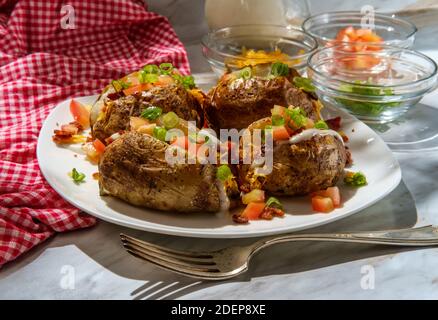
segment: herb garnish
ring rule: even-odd
[[[69,175],[75,183],[79,183],[84,182],[85,178],[86,177],[84,173],[82,173],[78,172],[76,168],[73,168]]]

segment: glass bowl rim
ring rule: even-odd
[[[318,43],[316,38],[297,27],[279,25],[271,24],[246,24],[244,25],[237,25],[220,28],[212,30],[206,34],[201,38],[201,42],[202,46],[212,51],[216,54],[223,57],[235,59],[240,60],[245,60],[245,58],[238,57],[235,55],[222,52],[214,48],[210,45],[208,40],[215,35],[227,29],[236,29],[260,27],[269,27],[277,29],[289,30],[300,33],[302,35],[313,41],[313,45],[308,52],[300,55],[289,56],[291,60],[309,57],[311,54],[315,53],[318,49]],[[258,60],[258,58],[252,58],[252,60]],[[266,59],[260,58],[261,61]]]
[[[359,87],[374,88],[384,89],[391,88],[398,88],[415,84],[416,85],[426,82],[434,77],[436,77],[438,73],[438,66],[436,62],[431,58],[424,54],[420,52],[415,50],[402,48],[393,46],[383,45],[379,45],[386,49],[413,54],[429,62],[433,66],[433,70],[427,77],[417,80],[405,83],[392,85],[365,84],[355,83],[350,81],[339,79],[329,79],[327,75],[315,69],[312,60],[316,55],[321,53],[325,51],[331,51],[337,47],[341,47],[344,45],[335,45],[337,46],[328,47],[320,49],[312,53],[309,57],[307,63],[307,67],[323,79],[327,79],[336,83],[352,85]],[[367,52],[362,52],[358,54],[364,55],[376,54],[377,52],[373,51]],[[346,52],[352,55],[357,55],[358,53]],[[379,52],[383,54],[385,52]]]
[[[302,22],[301,28],[304,32],[310,35],[316,39],[320,39],[325,41],[336,40],[326,37],[317,35],[309,30],[306,26],[310,21],[320,18],[324,16],[331,17],[344,17],[349,18],[357,16],[363,17],[363,14],[359,11],[332,11],[330,12],[320,13],[309,17]],[[393,43],[398,41],[402,42],[408,40],[418,32],[418,29],[415,24],[406,19],[387,14],[375,12],[374,16],[383,20],[384,21],[396,21],[403,24],[409,28],[411,28],[411,32],[402,39],[393,40],[389,40],[382,42]],[[330,25],[330,22],[325,24]],[[353,41],[348,43],[354,43]]]

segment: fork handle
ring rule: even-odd
[[[400,246],[431,246],[438,245],[438,227],[429,225],[423,227],[404,229],[379,231],[344,233],[312,234],[294,234],[278,236],[262,239],[254,244],[254,251],[257,251],[261,249],[274,244],[292,241],[318,241],[341,242],[347,242],[369,244],[376,244]]]

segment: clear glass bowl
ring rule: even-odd
[[[380,51],[355,52],[345,51],[343,45],[320,49],[309,57],[308,68],[307,72],[316,88],[316,92],[322,101],[344,109],[365,122],[378,123],[383,123],[391,121],[403,114],[412,106],[419,102],[423,96],[436,88],[437,78],[437,65],[433,60],[421,53],[412,50],[388,46],[379,46]]]
[[[289,56],[286,62],[295,67],[298,72],[304,72],[307,65],[307,58],[317,49],[318,45],[315,39],[298,29],[290,27],[270,25],[242,25],[228,27],[212,31],[202,38],[202,47],[203,53],[215,73],[220,76],[226,71],[227,67],[232,71],[240,68],[241,63],[245,60],[240,56],[243,48],[271,52],[279,49],[283,53]],[[263,58],[260,63],[264,62]]]
[[[358,11],[342,11],[325,13],[312,16],[304,21],[301,28],[307,33],[317,39],[319,45],[323,47],[327,46],[327,44],[335,39],[339,31],[347,27],[351,26],[355,28],[363,28],[364,14]],[[412,48],[417,30],[416,26],[412,23],[406,20],[392,16],[378,13],[374,13],[374,19],[372,27],[373,31],[379,35],[384,41],[380,44],[405,48]]]

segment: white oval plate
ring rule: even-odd
[[[97,171],[97,167],[84,160],[84,155],[75,153],[72,149],[80,150],[80,146],[76,145],[72,148],[59,147],[52,141],[51,137],[55,128],[72,120],[69,110],[69,100],[61,103],[50,113],[41,130],[37,147],[37,156],[41,171],[48,182],[62,197],[75,206],[94,216],[113,223],[137,229],[158,233],[192,237],[217,238],[231,238],[263,236],[306,229],[331,222],[348,216],[374,204],[392,191],[401,181],[401,170],[390,150],[376,133],[360,121],[343,111],[325,108],[325,114],[333,117],[338,115],[342,117],[342,129],[350,138],[349,145],[354,161],[353,171],[362,171],[367,177],[369,184],[361,188],[352,188],[339,184],[344,206],[326,214],[312,212],[309,197],[294,198],[290,197],[281,199],[287,213],[284,218],[275,218],[270,221],[260,220],[244,225],[232,223],[231,214],[215,214],[209,213],[191,214],[164,212],[134,206],[112,197],[99,197],[98,182],[92,178],[92,174]],[[67,174],[74,168],[86,174],[86,182],[76,185]],[[76,99],[83,103],[92,104],[97,96],[89,96]]]

